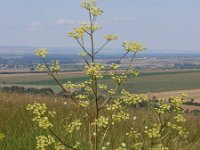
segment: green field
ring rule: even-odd
[[[167,91],[182,90],[195,89],[199,89],[200,87],[200,70],[183,70],[185,71],[181,71],[149,72],[144,72],[138,77],[133,78],[129,78],[123,86],[122,84],[122,88],[129,89],[129,91],[139,93],[156,92]],[[8,83],[5,85],[15,85],[24,86],[43,87],[50,87],[56,90],[59,90],[59,88],[54,80],[52,79],[47,75],[38,76],[36,75],[32,75],[34,76],[29,76],[25,77],[23,76],[8,78],[1,79],[6,81]],[[82,74],[65,74],[67,75],[61,74],[63,75],[58,76],[60,82],[64,83],[68,81],[71,81],[76,83],[84,81],[88,79],[88,77],[87,77]],[[115,84],[112,80],[110,80],[109,76],[106,76],[100,81],[107,84],[111,86]]]

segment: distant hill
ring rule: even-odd
[[[158,50],[148,49],[138,54],[141,56],[157,56],[159,57],[163,55],[168,56],[166,55],[173,56],[175,55],[180,56],[200,56],[200,49],[199,51],[195,50]],[[40,48],[41,47],[31,46],[0,46],[0,55],[3,56],[11,56],[9,57],[17,56],[34,55],[34,49]],[[55,55],[55,54],[58,55],[77,55],[82,51],[81,48],[76,47],[47,47],[49,51],[50,54]],[[104,48],[106,49],[102,50],[100,54],[105,55],[120,55],[124,52],[122,48]]]

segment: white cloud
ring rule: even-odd
[[[69,19],[66,19],[60,18],[59,20],[58,18],[55,22],[55,24],[60,25],[73,25],[80,24],[78,23],[80,22]]]
[[[29,24],[29,28],[27,28],[31,31],[40,30],[42,26],[40,22],[36,21],[34,21]]]
[[[36,21],[33,22],[29,25],[32,27],[36,27],[40,26],[40,23]]]

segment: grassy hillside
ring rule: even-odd
[[[45,97],[37,95],[20,94],[10,93],[0,93],[0,131],[6,134],[6,138],[0,142],[0,149],[5,150],[13,150],[13,148],[17,150],[31,150],[35,149],[35,137],[42,134],[48,134],[42,130],[38,130],[34,124],[31,120],[31,115],[27,112],[25,108],[28,103],[36,102],[45,102],[51,110],[55,110],[58,114],[54,121],[55,125],[52,129],[61,136],[61,137],[69,142],[71,142],[70,138],[64,136],[63,128],[62,128],[64,121],[66,117],[81,117],[82,113],[83,112],[76,108],[70,103],[64,104],[65,100],[60,98],[56,98],[51,96],[45,96]],[[131,117],[136,116],[139,118],[135,122],[131,119],[116,128],[117,130],[111,130],[116,136],[112,137],[112,144],[114,145],[124,140],[124,136],[123,135],[129,127],[127,124],[133,125],[134,130],[141,130],[143,123],[147,124],[153,117],[152,112],[148,110],[143,110],[131,109]],[[187,121],[185,125],[189,132],[190,132],[188,140],[187,146],[183,145],[176,145],[176,150],[199,150],[200,146],[199,136],[200,134],[200,115],[186,115]],[[81,137],[82,140],[86,137]],[[172,146],[171,149],[175,149]]]

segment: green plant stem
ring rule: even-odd
[[[68,148],[72,149],[73,150],[80,150],[78,149],[73,147],[67,144],[58,136],[53,132],[53,129],[52,131],[49,127],[48,129],[50,132],[52,134],[56,137],[58,141],[59,141],[65,146]]]
[[[97,87],[98,89],[97,85],[98,85],[96,76],[92,76],[93,94],[94,92],[95,98],[95,107],[96,111],[95,120],[98,120],[99,116],[99,112],[98,99],[98,92]],[[94,56],[95,56],[94,49],[94,41],[93,32],[94,34],[93,29],[93,21],[94,17],[92,20],[92,15],[89,11],[90,25],[90,31],[91,47],[91,61],[93,64],[95,60],[93,59],[95,59]],[[98,127],[96,123],[95,128],[95,150],[99,149],[98,148]]]
[[[126,72],[128,72],[131,66],[136,55],[136,52],[135,52],[132,57],[130,62],[126,70]]]
[[[120,63],[124,57],[125,58],[129,52],[128,50],[119,60]],[[114,69],[111,68],[109,68],[105,70],[102,74],[104,75],[108,72]]]
[[[110,41],[108,40],[93,54],[95,55],[99,53]]]
[[[92,57],[92,56],[85,48],[77,38],[76,40],[83,50],[83,51],[87,53],[88,56]]]

